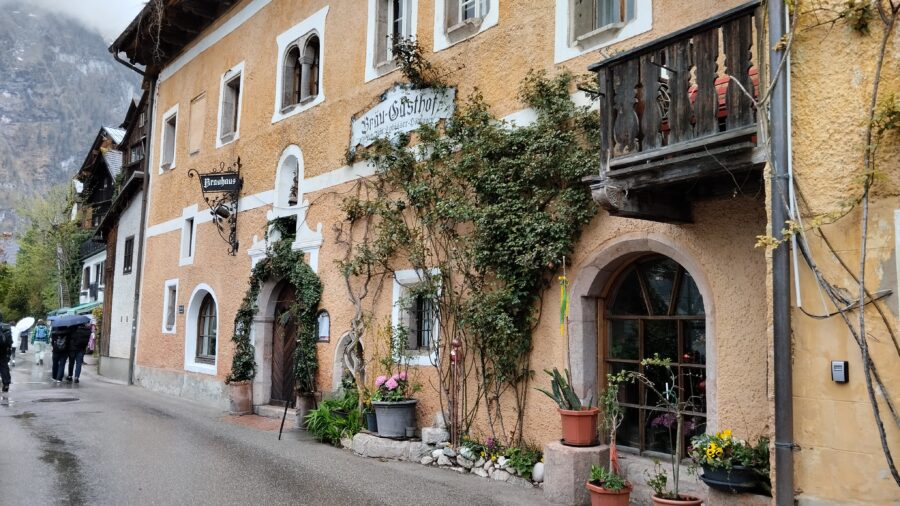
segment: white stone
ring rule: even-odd
[[[433,423],[432,427],[440,429],[447,429],[446,419],[443,413],[439,412],[435,414]]]
[[[544,478],[544,466],[543,462],[539,462],[534,465],[532,472],[532,477],[533,481],[538,483],[542,483]]]
[[[433,463],[435,459],[430,456],[426,456],[421,459],[420,463],[424,465],[429,465]]]
[[[450,459],[446,456],[445,455],[441,455],[438,459],[437,461],[438,465],[443,466],[450,466],[452,463]]]
[[[342,448],[347,449],[352,449],[352,439],[348,437],[342,437],[340,441]]]
[[[421,439],[424,444],[434,444],[443,443],[449,441],[450,435],[447,430],[439,428],[421,428]]]
[[[460,473],[467,473],[468,471],[468,469],[461,467],[453,466],[455,467],[451,467],[452,470],[457,472]]]
[[[436,449],[431,452],[431,454],[432,458],[436,460],[443,456],[443,449]]]
[[[443,452],[445,456],[450,457],[456,457],[457,454],[452,448],[448,447],[443,449]]]
[[[475,462],[474,466],[477,467],[483,467],[485,463],[485,459],[482,457],[481,457]]]
[[[490,471],[493,467],[493,462],[489,460],[488,461],[487,460],[483,466],[483,467],[485,470]]]
[[[459,455],[456,459],[457,464],[467,469],[469,469],[473,467],[474,463],[470,460],[461,455]]]
[[[408,460],[409,456],[409,441],[397,441],[362,433],[358,433],[353,437],[352,444],[352,450],[356,453],[369,458],[380,458],[402,460]]]
[[[472,469],[471,473],[479,476],[485,478],[489,477],[489,473],[483,469],[481,468],[475,467],[477,468]]]
[[[505,467],[506,463],[507,463],[507,459],[504,455],[504,457],[499,457],[497,460],[497,466],[501,468]]]
[[[450,443],[448,442],[443,442],[441,443],[437,443],[435,446],[439,448],[445,448],[450,446]]]
[[[467,459],[472,461],[476,460],[476,457],[474,452],[471,448],[467,447],[462,447],[461,449],[460,447],[459,455],[460,455]]]
[[[511,475],[507,472],[499,469],[495,469],[491,474],[491,478],[497,481],[507,481]]]

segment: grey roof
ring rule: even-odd
[[[123,163],[123,157],[122,152],[112,149],[108,149],[103,154],[103,156],[112,178],[115,178],[121,171]]]
[[[125,130],[117,128],[109,127],[104,126],[103,129],[114,143],[118,145],[124,140]]]

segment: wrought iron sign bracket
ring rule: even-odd
[[[236,255],[239,245],[236,232],[239,200],[243,181],[240,175],[241,161],[239,157],[230,165],[226,167],[225,162],[220,162],[219,168],[207,173],[200,173],[194,169],[188,170],[188,175],[191,179],[196,175],[200,183],[203,197],[210,210],[212,220],[220,236],[229,246],[228,254],[232,256]]]

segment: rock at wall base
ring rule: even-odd
[[[546,500],[553,503],[571,505],[585,505],[590,504],[590,495],[584,484],[589,480],[591,465],[599,465],[603,462],[608,461],[609,449],[607,445],[588,447],[575,447],[565,446],[558,442],[550,442],[544,448],[544,479],[543,484],[544,496]]]

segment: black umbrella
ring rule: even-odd
[[[52,329],[64,328],[67,327],[73,327],[83,325],[90,324],[91,320],[88,316],[80,315],[65,315],[61,316],[52,316],[48,318]]]

